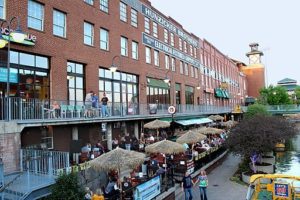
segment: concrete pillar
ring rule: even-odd
[[[107,148],[110,150],[112,150],[112,123],[107,123],[107,129],[106,133],[107,143]]]
[[[79,127],[76,126],[72,127],[72,140],[78,140],[78,128]]]
[[[137,139],[139,139],[139,128],[138,124],[140,123],[136,122],[134,124],[134,134]]]

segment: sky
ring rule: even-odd
[[[224,54],[248,64],[249,61],[245,54],[250,51],[249,44],[255,42],[259,43],[259,49],[264,52],[262,60],[266,68],[266,83],[276,85],[279,80],[286,78],[291,78],[297,80],[300,85],[300,11],[300,0],[253,0],[249,1],[243,0],[150,0],[153,6],[166,15],[171,17],[183,25],[184,29],[195,34],[202,39],[206,39]]]

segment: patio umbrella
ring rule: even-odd
[[[238,123],[235,121],[230,120],[228,121],[223,123],[223,125],[229,128],[230,128],[236,125]]]
[[[212,115],[208,117],[210,119],[214,121],[220,121],[224,120],[224,117],[223,117],[219,115]]]
[[[176,154],[181,153],[185,151],[182,145],[178,143],[167,140],[164,140],[157,142],[153,144],[146,146],[145,151],[149,153],[155,153],[172,154]]]
[[[199,129],[199,133],[206,134],[204,135],[213,134],[219,134],[223,132],[223,130],[221,129],[214,128],[208,127],[210,128],[203,128]]]
[[[157,131],[157,138],[159,134],[159,133],[158,129],[161,128],[166,128],[170,127],[170,122],[162,121],[157,119],[148,123],[144,124],[144,128],[152,129],[156,129]]]
[[[188,131],[177,139],[176,142],[183,144],[183,143],[192,144],[193,144],[202,140],[206,139],[206,136],[198,132],[189,130],[190,131]]]
[[[120,169],[126,167],[131,168],[131,169],[135,168],[143,163],[145,158],[145,154],[134,151],[130,151],[122,149],[117,147],[117,148],[113,150],[98,157],[91,161],[91,166],[95,169],[99,171],[104,170],[104,171],[113,170],[118,170],[120,176]]]

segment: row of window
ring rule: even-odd
[[[104,12],[108,13],[109,4],[108,0],[99,0],[100,4],[100,10],[104,11]],[[85,0],[83,1],[91,5],[94,5],[94,0]]]

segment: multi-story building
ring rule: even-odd
[[[126,132],[138,137],[143,128],[143,122],[150,119],[171,117],[166,108],[173,104],[178,109],[175,118],[183,117],[196,117],[219,113],[230,113],[232,108],[241,102],[247,94],[245,77],[238,69],[233,61],[208,42],[185,30],[181,24],[152,7],[148,0],[98,0],[49,1],[43,0],[2,0],[0,7],[0,18],[9,20],[14,16],[19,17],[21,29],[27,34],[23,43],[10,42],[10,55],[8,60],[8,48],[0,50],[1,73],[0,80],[1,108],[0,154],[4,162],[4,172],[18,171],[21,165],[20,150],[24,148],[44,148],[70,152],[75,161],[82,145],[87,142],[94,142],[101,140],[110,150],[112,147],[112,139]],[[103,117],[96,109],[90,112],[84,105],[85,97],[91,90],[101,99],[105,93],[109,100],[108,108],[110,117]],[[60,110],[53,114],[51,106],[54,102],[60,104]],[[4,23],[2,30],[3,37],[7,37],[9,33]],[[9,79],[7,75],[7,63],[10,63]],[[110,70],[112,65],[118,69],[115,73]],[[11,29],[17,27],[13,20]]]

